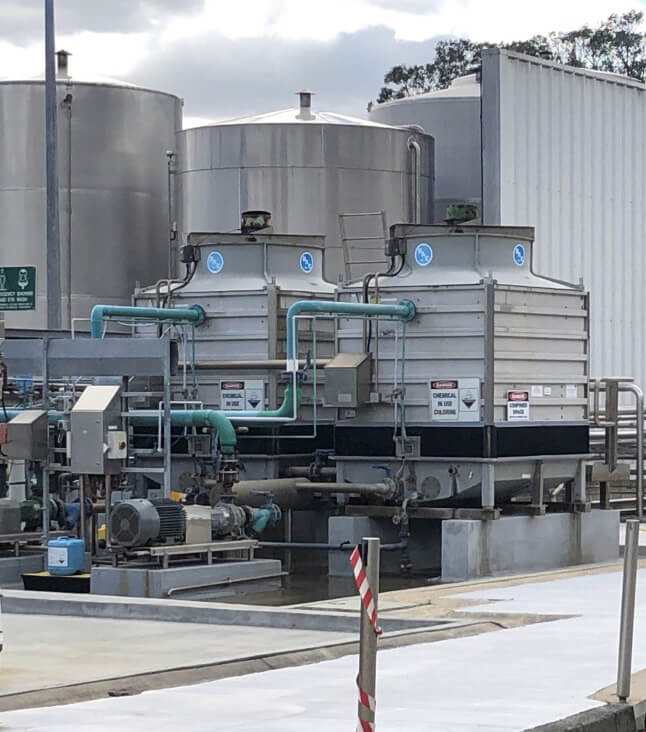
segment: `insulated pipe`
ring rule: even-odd
[[[337,302],[310,300],[302,300],[294,303],[289,307],[286,318],[287,364],[287,371],[296,372],[298,368],[297,330],[295,326],[295,318],[301,314],[344,315],[355,316],[385,316],[405,322],[411,321],[416,316],[416,309],[414,303],[409,300],[403,300],[396,304],[377,304]]]
[[[376,495],[387,499],[392,497],[395,491],[396,487],[395,483],[376,483],[372,484],[356,483],[321,483],[305,481],[296,482],[296,489],[300,491],[307,491],[327,493],[355,493],[363,495]]]
[[[421,224],[421,148],[415,137],[408,137],[407,146],[409,150],[414,150],[415,154],[415,193],[414,197],[415,211],[415,219],[413,223],[417,224]]]
[[[92,308],[90,319],[91,325],[91,338],[100,339],[103,334],[103,320],[114,318],[124,318],[150,320],[157,322],[188,323],[198,326],[203,324],[206,319],[206,313],[200,305],[192,305],[185,308],[163,308],[128,306],[102,305],[98,304]]]

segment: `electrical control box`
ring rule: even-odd
[[[325,380],[325,405],[340,408],[352,408],[368,402],[370,394],[371,361],[369,353],[344,353],[336,355],[324,368]]]
[[[41,461],[48,460],[48,416],[46,411],[40,410],[25,410],[8,422],[6,430],[6,441],[3,448],[5,454],[9,459]]]
[[[126,455],[126,435],[122,429],[120,387],[113,385],[93,385],[87,387],[71,410],[71,470],[75,473],[108,475],[120,472],[121,461]]]

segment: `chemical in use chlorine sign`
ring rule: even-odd
[[[0,311],[11,311],[34,310],[36,298],[36,268],[32,266],[24,267],[0,267]]]
[[[529,391],[509,391],[507,394],[507,421],[529,421],[530,417]]]
[[[263,409],[265,396],[264,389],[264,382],[261,380],[247,380],[245,381],[223,381],[220,383],[221,395],[221,408],[227,410],[248,410],[257,411]]]
[[[438,379],[429,381],[430,403],[430,417],[432,421],[478,421],[480,416],[480,380],[476,378],[462,378],[458,379]]]

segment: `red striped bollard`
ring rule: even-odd
[[[377,605],[379,588],[380,538],[364,538],[361,551],[358,545],[349,557],[361,602],[359,669],[357,684],[359,692],[357,732],[374,732],[375,726],[376,657],[377,653],[377,640],[382,631],[378,624],[378,610]]]

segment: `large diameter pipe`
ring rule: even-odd
[[[617,697],[624,702],[629,698],[630,694],[635,605],[635,600],[638,556],[639,550],[639,532],[640,522],[636,519],[630,519],[626,523],[624,563],[623,574],[619,649],[618,658]]]
[[[204,427],[213,429],[217,431],[221,450],[225,453],[233,453],[237,445],[237,435],[231,422],[224,413],[216,410],[171,410],[170,415],[171,425],[182,427]],[[127,413],[132,424],[144,426],[158,426],[159,415],[144,414],[138,415],[136,410]]]
[[[204,323],[206,319],[206,313],[200,305],[192,305],[185,308],[165,308],[130,306],[103,305],[99,304],[92,308],[90,319],[91,327],[91,338],[100,339],[103,334],[103,321],[107,319],[122,318],[159,322],[186,323],[198,326]]]
[[[249,480],[237,482],[233,485],[232,490],[236,502],[254,507],[261,507],[265,505],[267,493],[271,495],[274,502],[281,508],[307,509],[320,506],[321,502],[306,492],[297,490],[296,485],[303,480],[299,478],[288,479]],[[208,489],[220,487],[217,480],[208,479],[204,481],[204,486]]]

